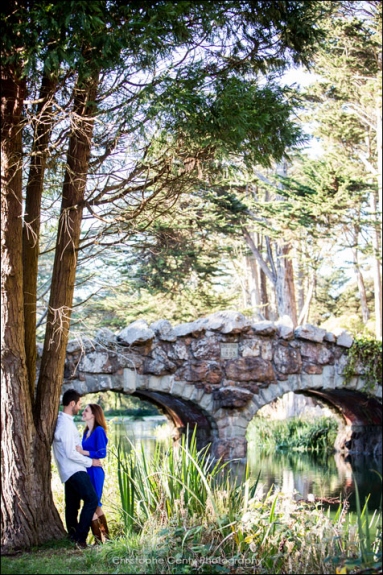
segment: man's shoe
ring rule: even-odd
[[[84,549],[88,547],[87,543],[84,541],[76,541],[76,543],[75,543],[77,548],[80,549]]]

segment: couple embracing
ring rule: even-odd
[[[63,411],[59,413],[53,440],[53,451],[60,478],[65,487],[65,518],[67,529],[70,539],[83,549],[87,546],[86,541],[90,527],[97,543],[101,543],[103,539],[109,539],[108,527],[102,508],[101,498],[103,489],[105,474],[100,460],[106,457],[106,448],[108,441],[106,433],[106,421],[101,407],[96,404],[87,404],[82,414],[82,419],[86,423],[82,440],[74,422],[74,416],[81,410],[81,395],[76,391],[72,389],[65,392],[62,399]],[[81,499],[84,503],[78,520],[78,515]]]

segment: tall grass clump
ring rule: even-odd
[[[145,522],[156,513],[163,523],[174,517],[181,517],[187,509],[188,514],[202,514],[207,505],[214,505],[211,485],[223,471],[226,465],[213,460],[208,454],[209,446],[197,451],[196,428],[190,438],[188,434],[181,438],[179,445],[167,448],[158,443],[153,457],[148,459],[143,448],[137,450],[131,442],[131,451],[126,455],[119,445],[115,454],[117,458],[117,472],[124,522],[126,529],[141,528]]]

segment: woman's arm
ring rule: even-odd
[[[85,456],[90,456],[90,452],[82,449],[83,448],[79,445],[76,445],[76,451],[77,451],[81,454]]]
[[[100,459],[105,458],[107,454],[106,448],[108,441],[105,431],[101,426],[98,426],[93,433],[94,437],[94,450],[90,449],[89,454],[90,457]]]
[[[93,441],[90,443],[89,447],[94,447],[94,449],[85,450],[78,446],[76,447],[77,451],[83,455],[85,455],[94,459],[101,459],[106,457],[107,452],[106,447],[108,440],[104,429],[99,426],[94,431],[91,437],[93,437]]]

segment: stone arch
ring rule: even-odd
[[[344,417],[352,435],[357,425],[365,427],[365,431],[381,419],[382,386],[377,384],[368,393],[376,399],[366,404],[365,410],[374,414],[372,423],[356,411],[357,405],[366,401],[363,365],[355,366],[355,377],[345,383],[343,375],[349,349],[353,344],[352,336],[342,331],[335,334],[308,324],[295,328],[282,322],[254,322],[238,313],[227,311],[174,327],[164,319],[149,325],[142,320],[135,322],[116,335],[103,327],[93,339],[74,340],[68,343],[64,389],[75,387],[82,395],[92,392],[113,390],[145,397],[160,406],[180,430],[187,426],[200,425],[199,445],[211,443],[214,455],[226,459],[245,458],[247,449],[246,435],[248,424],[260,408],[288,392],[315,394],[345,413],[346,406],[351,415]],[[348,395],[342,394],[346,388]]]
[[[366,453],[382,456],[382,436],[381,432],[382,420],[382,406],[380,401],[375,397],[367,395],[364,389],[363,380],[356,378],[346,388],[343,376],[338,374],[333,366],[324,366],[322,374],[298,374],[289,375],[286,381],[270,385],[259,393],[257,401],[250,411],[252,415],[251,420],[261,408],[288,392],[292,392],[314,397],[328,405],[340,415],[344,422],[344,427],[340,431],[335,442],[335,449],[339,451]]]

